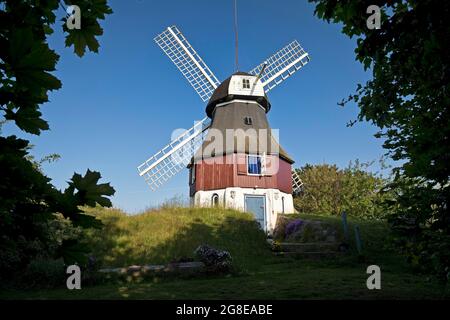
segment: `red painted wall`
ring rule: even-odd
[[[275,169],[278,165],[278,170],[270,172],[266,175],[262,176],[246,175],[246,164],[240,163],[245,155],[241,154],[234,154],[215,158],[215,162],[210,159],[202,160],[196,162],[195,177],[195,182],[190,185],[190,194],[193,195],[196,191],[203,190],[208,190],[223,189],[228,187],[263,188],[274,188],[287,193],[292,193],[292,187],[291,164],[275,156],[267,156],[267,168],[271,167]],[[239,158],[240,162],[237,161]]]
[[[277,176],[276,174],[277,179],[278,189],[286,193],[292,193],[292,171],[291,164],[281,159],[280,158],[279,164],[279,168]]]

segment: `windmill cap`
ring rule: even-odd
[[[225,102],[237,99],[256,101],[265,109],[266,113],[271,109],[271,105],[264,91],[264,88],[259,80],[255,85],[254,82],[257,76],[244,72],[236,72],[225,80],[215,89],[206,107],[206,113],[208,117],[212,118],[216,105]],[[248,88],[243,90],[243,79],[248,80],[251,85],[251,90]]]

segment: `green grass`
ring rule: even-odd
[[[129,216],[118,210],[98,210],[92,213],[102,220],[105,226],[102,230],[89,233],[89,241],[94,251],[94,255],[100,259],[100,263],[105,267],[121,267],[136,264],[163,264],[183,258],[193,258],[193,252],[201,244],[207,244],[220,249],[229,251],[233,258],[235,266],[243,270],[255,270],[260,266],[259,261],[272,258],[266,242],[264,233],[260,230],[250,214],[232,210],[217,208],[193,208],[165,207],[158,210],[152,210],[145,213],[133,216]]]
[[[377,264],[381,267],[385,266],[386,267],[393,266],[402,268],[407,266],[406,262],[393,249],[389,241],[391,234],[388,224],[382,221],[361,219],[350,217],[347,218],[349,233],[350,253],[349,260],[353,260],[357,258],[356,242],[355,237],[355,225],[359,226],[363,249],[363,260],[367,263]],[[321,215],[297,214],[295,215],[290,215],[289,218],[294,219],[296,218],[322,221],[334,226],[338,230],[341,235],[343,235],[342,219],[340,217]]]
[[[352,253],[341,258],[322,261],[314,261],[274,256],[267,246],[264,234],[260,231],[250,215],[232,210],[167,207],[134,216],[127,216],[118,210],[97,210],[95,214],[103,220],[105,228],[100,231],[90,233],[89,240],[94,246],[95,253],[104,266],[124,266],[133,264],[166,263],[182,257],[193,257],[193,250],[202,242],[229,251],[235,264],[240,272],[226,276],[183,278],[151,278],[138,283],[113,282],[92,286],[83,286],[82,290],[71,291],[63,289],[19,291],[11,290],[0,292],[0,299],[208,299],[450,299],[450,291],[435,280],[413,272],[405,262],[386,245],[390,229],[382,222],[349,219],[351,231],[355,223],[360,226],[364,248],[364,256],[362,260]],[[368,290],[366,286],[366,267],[371,264],[379,264],[382,272],[382,290]],[[332,217],[301,215],[300,218],[324,220],[340,228],[340,219]],[[293,214],[292,219],[300,216]]]
[[[0,298],[33,299],[449,299],[449,292],[445,293],[445,289],[433,281],[427,281],[422,277],[406,273],[402,274],[383,271],[381,290],[368,290],[365,285],[366,277],[364,266],[351,267],[333,266],[325,266],[311,262],[291,261],[272,265],[266,265],[257,272],[249,275],[200,279],[171,279],[165,280],[157,279],[140,283],[128,284],[108,284],[92,287],[84,287],[80,290],[70,291],[66,289],[26,291],[16,292],[11,291],[0,294]]]

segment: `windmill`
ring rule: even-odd
[[[176,26],[171,26],[155,37],[155,41],[188,81],[206,105],[206,117],[177,137],[138,167],[139,175],[143,177],[152,190],[156,190],[172,177],[187,167],[189,171],[189,182],[191,203],[201,206],[211,206],[220,205],[252,212],[263,229],[270,233],[275,225],[277,214],[294,212],[292,193],[298,191],[302,186],[301,178],[291,168],[294,161],[280,145],[276,136],[269,126],[266,114],[272,108],[266,93],[280,84],[309,62],[310,58],[307,52],[294,40],[247,73],[238,71],[221,83]],[[252,138],[256,143],[251,143]]]

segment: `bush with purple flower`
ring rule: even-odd
[[[285,238],[287,238],[300,230],[301,226],[303,225],[303,221],[299,219],[296,219],[289,221],[285,228]]]

